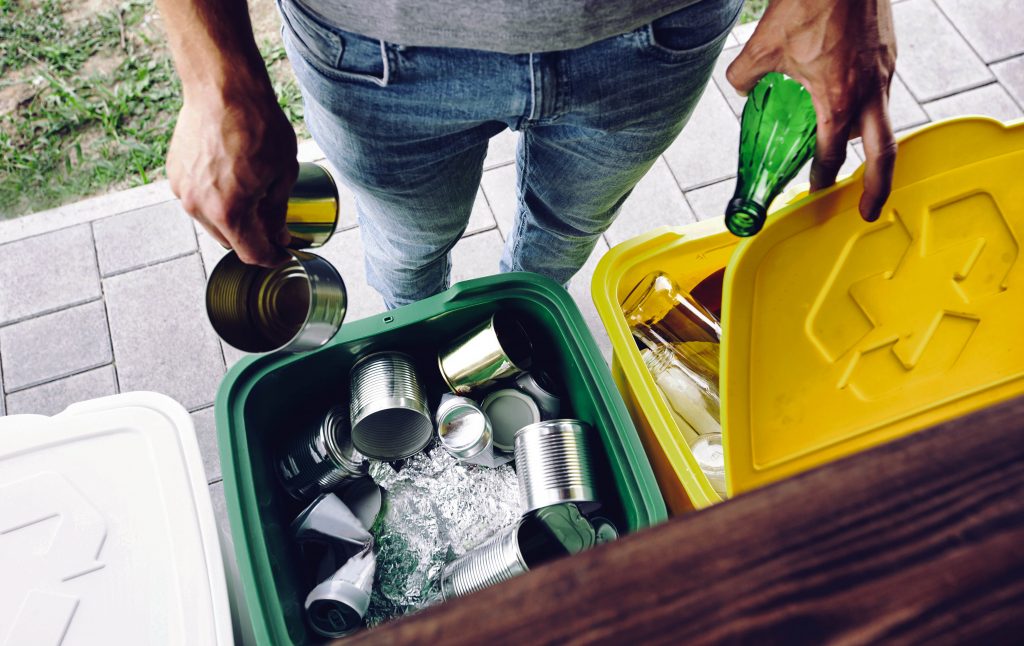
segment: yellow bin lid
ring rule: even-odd
[[[1024,229],[1024,122],[1010,127],[989,119],[967,118],[940,123],[916,133],[900,148],[891,196],[878,223],[866,224],[857,213],[863,169],[850,181],[779,211],[757,236],[741,242],[727,269],[723,304],[723,429],[730,493],[739,493],[1024,392],[1024,259],[1020,256]]]

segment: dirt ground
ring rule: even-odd
[[[30,66],[6,74],[0,87],[0,115],[10,113],[33,98],[43,86],[31,80],[38,74],[37,66]],[[280,29],[281,22],[274,0],[249,0],[249,10],[256,42],[262,46],[281,46]],[[114,0],[66,0],[62,12],[67,25],[71,29],[98,14],[115,10],[119,4]],[[169,56],[162,21],[154,2],[147,10],[141,30],[153,52]],[[95,55],[87,62],[83,71],[89,74],[114,70],[121,62],[116,52],[104,51]],[[283,81],[292,77],[287,61],[282,60],[272,65],[271,70],[274,80]],[[38,6],[38,2],[33,1],[26,4]]]

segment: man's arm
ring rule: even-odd
[[[175,65],[182,82],[184,99],[168,154],[167,170],[173,192],[180,197],[184,208],[222,244],[232,247],[244,262],[272,266],[287,259],[282,247],[290,240],[283,224],[287,200],[298,171],[294,130],[278,104],[265,66],[255,42],[245,0],[156,0],[167,30]]]
[[[877,219],[890,191],[896,153],[896,143],[888,115],[889,87],[895,64],[896,48],[890,0],[773,0],[748,43],[727,71],[728,80],[741,93],[747,93],[763,75],[771,71],[782,71],[802,83],[812,95],[817,116],[817,145],[811,172],[811,189],[817,190],[833,184],[846,155],[846,143],[851,136],[861,135],[867,158],[860,212],[869,222]]]

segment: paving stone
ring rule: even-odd
[[[192,255],[104,279],[104,283],[113,349],[121,391],[150,390],[168,395],[191,411],[212,403],[225,368],[219,341],[207,319],[204,306],[205,280],[199,254]]]
[[[588,260],[570,282],[569,291],[581,311],[589,329],[592,333],[603,356],[608,363],[611,359],[611,342],[598,314],[591,295],[591,284],[594,272],[601,257],[609,251],[609,246],[600,238],[598,243]]]
[[[74,403],[117,394],[116,378],[113,366],[109,365],[16,392],[7,396],[9,414],[21,414],[25,413],[47,415],[55,415]]]
[[[732,34],[740,45],[746,44],[759,24],[758,21],[751,22],[740,24],[733,28]]]
[[[464,235],[469,235],[494,228],[496,225],[494,217],[485,197],[482,190],[478,190],[472,209],[467,228]]]
[[[194,228],[198,243],[198,247],[206,276],[208,277],[216,265],[229,251],[223,247],[208,233],[204,227],[195,221]]]
[[[232,367],[240,360],[250,355],[251,354],[237,349],[222,341],[221,342],[222,352],[223,352],[226,368],[230,369]]]
[[[0,347],[0,416],[4,416],[6,414],[5,401],[4,386],[3,381],[2,358],[2,347]]]
[[[301,162],[317,162],[325,159],[325,155],[317,143],[312,139],[308,139],[297,143],[297,159]]]
[[[103,301],[93,302],[20,322],[0,329],[0,346],[3,350],[5,389],[9,393],[107,364],[112,361],[111,347]]]
[[[616,220],[604,235],[610,245],[615,245],[660,226],[681,226],[695,221],[695,217],[663,158],[659,158],[649,172],[644,176],[624,203]]]
[[[686,198],[696,216],[700,220],[723,218],[727,204],[735,189],[735,177],[707,186],[691,190],[686,193]]]
[[[728,47],[739,46],[740,43],[733,32],[731,32],[726,36],[725,46]]]
[[[517,209],[516,186],[516,166],[510,165],[483,172],[481,185],[502,237],[507,239],[513,226]]]
[[[170,189],[168,181],[164,180],[134,188],[86,199],[45,211],[10,219],[0,220],[0,243],[3,243],[52,232],[124,212],[173,200],[174,196]]]
[[[196,251],[197,244],[192,221],[182,209],[178,200],[113,216],[93,223],[96,249],[101,275],[106,276],[145,266]]]
[[[928,116],[914,98],[898,74],[893,77],[890,89],[889,109],[890,121],[894,131],[899,131],[926,123],[928,120]]]
[[[210,496],[216,522],[221,531],[230,535],[230,524],[228,519],[228,515],[226,499],[224,491],[223,482],[220,480],[209,485]]]
[[[985,84],[993,79],[991,73],[953,26],[939,10],[932,0],[907,0],[893,7],[899,52],[897,60],[897,70],[907,86],[919,102],[929,101]]]
[[[993,62],[1024,53],[1024,7],[1019,0],[935,0],[940,8],[979,55],[987,62]]]
[[[364,251],[361,239],[360,229],[356,228],[337,233],[325,246],[315,252],[331,262],[342,276],[346,286],[348,297],[348,311],[344,320],[350,322],[385,311],[385,307],[379,294],[367,284],[364,260]]]
[[[738,94],[734,87],[731,85],[726,77],[726,71],[742,50],[742,46],[724,48],[716,64],[711,77],[727,102],[731,110],[737,117],[741,116],[746,98]]]
[[[88,223],[0,245],[0,325],[94,300],[101,296],[100,283],[91,231]]]
[[[1023,112],[1003,87],[997,83],[988,85],[932,102],[924,104],[924,108],[932,120],[936,121],[958,116],[974,114],[988,116],[1004,121],[1008,121],[1021,116]]]
[[[521,135],[518,133],[507,129],[490,139],[487,152],[484,162],[484,170],[489,169],[515,162],[517,144]]]
[[[1004,87],[1016,100],[1021,107],[1024,107],[1024,56],[1020,56],[991,66],[991,69]]]
[[[664,155],[680,187],[684,191],[731,177],[736,173],[736,157],[739,139],[739,123],[715,83],[709,83],[704,94],[685,128]]]
[[[215,421],[214,408],[211,406],[191,413],[193,423],[208,482],[219,481],[222,476]]]
[[[455,246],[452,253],[452,264],[451,283],[454,284],[461,281],[496,274],[500,270],[498,265],[504,246],[504,242],[497,230],[492,230],[462,238]]]

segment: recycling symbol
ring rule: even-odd
[[[99,557],[107,537],[107,524],[102,515],[76,487],[61,474],[54,472],[41,472],[27,479],[0,486],[0,571],[6,579],[0,591],[0,644],[58,644],[63,641],[80,604],[80,593],[66,583],[97,572],[105,567]]]
[[[919,381],[949,371],[970,347],[970,340],[981,319],[978,305],[1006,290],[1006,280],[1019,255],[1019,244],[994,200],[987,193],[977,193],[929,210],[919,230],[912,230],[897,211],[886,223],[867,229],[841,252],[810,312],[807,327],[812,341],[830,363],[843,365],[837,388],[849,388],[863,399],[877,399]]]

